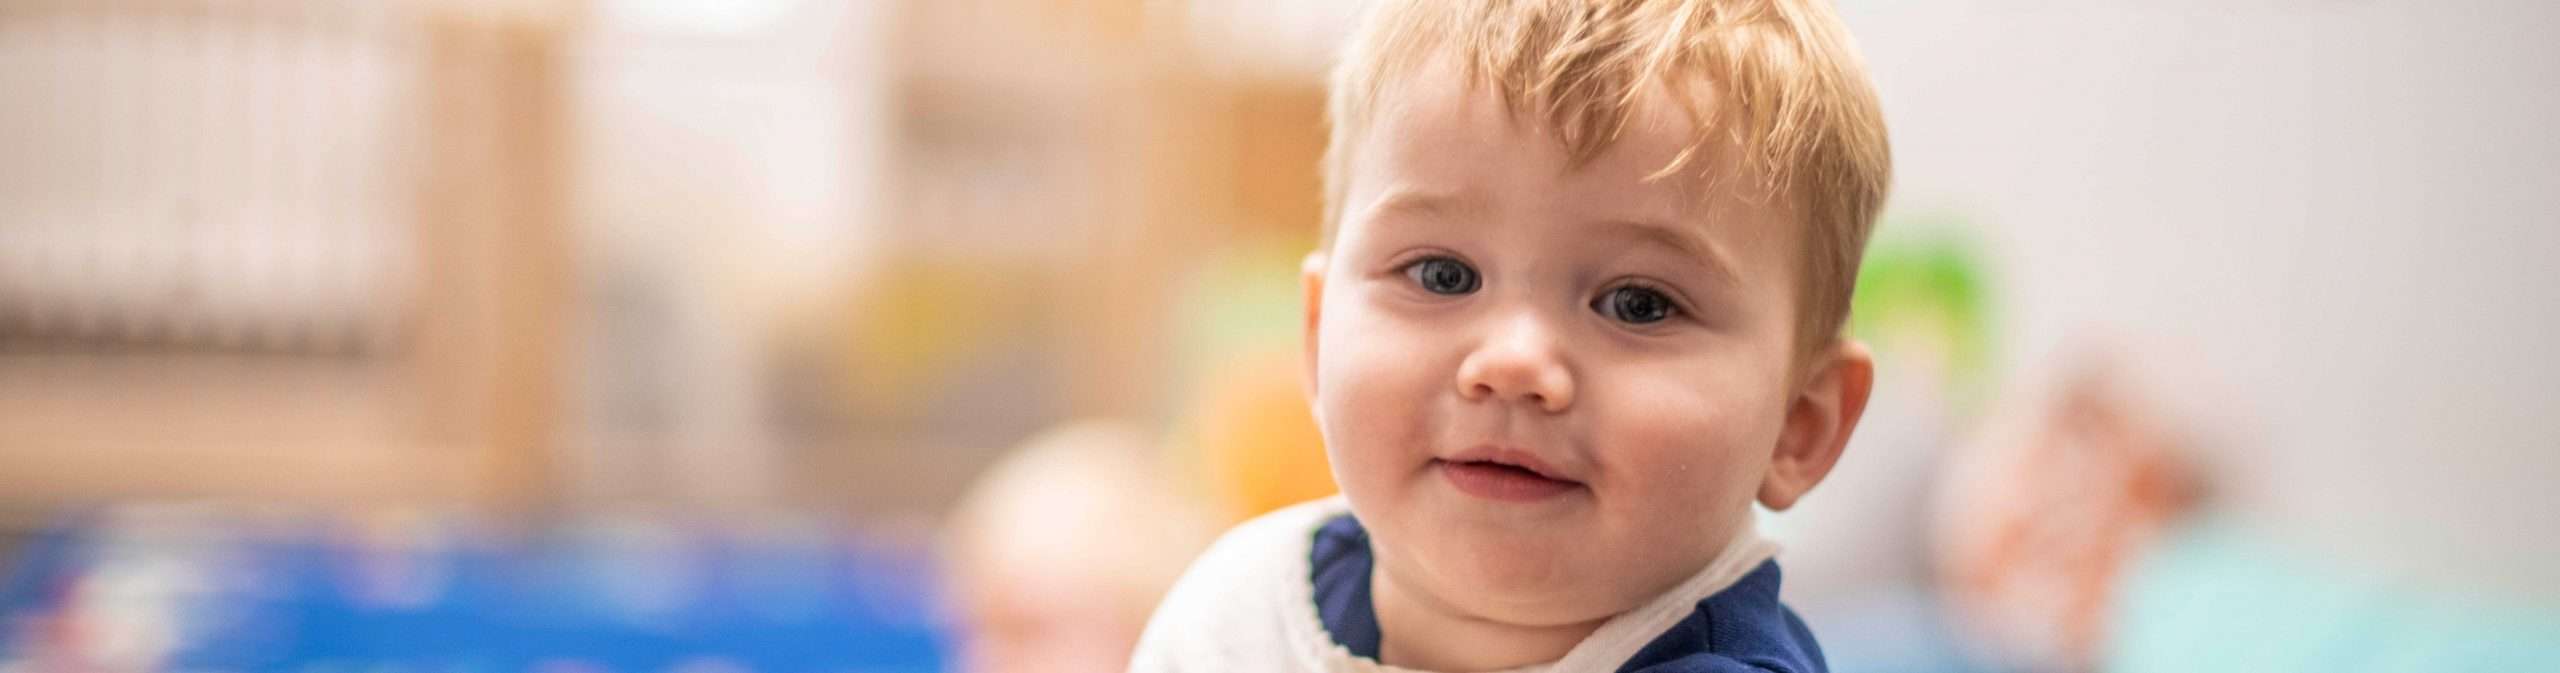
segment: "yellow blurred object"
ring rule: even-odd
[[[1208,391],[1198,412],[1198,443],[1214,496],[1238,521],[1292,504],[1336,493],[1319,432],[1310,413],[1299,382],[1297,353],[1290,349],[1272,349],[1239,357],[1240,363]]]
[[[854,402],[863,408],[896,416],[909,415],[930,396],[921,392],[956,367],[963,365],[991,342],[1020,337],[1029,316],[1038,316],[1039,306],[1019,288],[1035,286],[1039,279],[1007,273],[994,265],[924,260],[892,260],[874,282],[853,296],[837,319],[846,341],[840,364]]]

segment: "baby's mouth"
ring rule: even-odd
[[[1508,502],[1535,502],[1557,497],[1584,487],[1580,482],[1551,476],[1526,466],[1491,460],[1457,460],[1435,459],[1431,465],[1458,490],[1477,497]]]
[[[1509,472],[1528,478],[1537,478],[1569,483],[1573,480],[1553,476],[1527,466],[1494,460],[1471,460],[1469,461],[1451,461],[1462,465]]]

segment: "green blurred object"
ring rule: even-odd
[[[1175,325],[1187,374],[1217,370],[1226,358],[1236,353],[1276,347],[1296,348],[1299,337],[1299,270],[1301,262],[1314,245],[1314,240],[1298,236],[1239,237],[1227,244],[1204,252],[1184,286],[1188,289],[1177,298]]]
[[[1852,305],[1850,332],[1877,349],[1880,355],[1906,362],[1916,361],[1937,367],[1945,383],[1960,400],[1975,399],[1980,385],[1990,379],[1990,316],[1987,274],[1961,220],[1950,215],[1897,218],[1881,225],[1863,260]]]

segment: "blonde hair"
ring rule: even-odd
[[[1473,84],[1490,86],[1510,108],[1545,123],[1578,163],[1604,152],[1635,115],[1642,96],[1658,88],[1686,107],[1698,135],[1655,178],[1711,163],[1698,158],[1712,147],[1739,149],[1733,167],[1756,180],[1757,193],[1790,197],[1784,206],[1807,222],[1800,300],[1799,352],[1809,352],[1836,337],[1845,322],[1859,261],[1890,182],[1890,156],[1881,112],[1861,59],[1838,16],[1821,0],[1381,0],[1347,46],[1332,76],[1328,113],[1332,128],[1324,169],[1326,202],[1323,244],[1329,246],[1343,216],[1348,148],[1366,129],[1386,92],[1436,59],[1449,58]]]

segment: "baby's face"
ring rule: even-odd
[[[1498,98],[1455,77],[1427,73],[1393,96],[1348,158],[1342,218],[1331,250],[1310,258],[1306,277],[1313,400],[1338,482],[1376,541],[1380,568],[1403,591],[1462,613],[1511,623],[1557,625],[1600,619],[1634,607],[1701,569],[1746,520],[1788,411],[1797,265],[1797,226],[1769,201],[1714,194],[1692,165],[1682,175],[1647,181],[1678,154],[1693,126],[1666,99],[1653,101],[1609,150],[1579,167],[1534,118],[1509,116]],[[1713,167],[1730,159],[1710,153],[1700,159]]]

